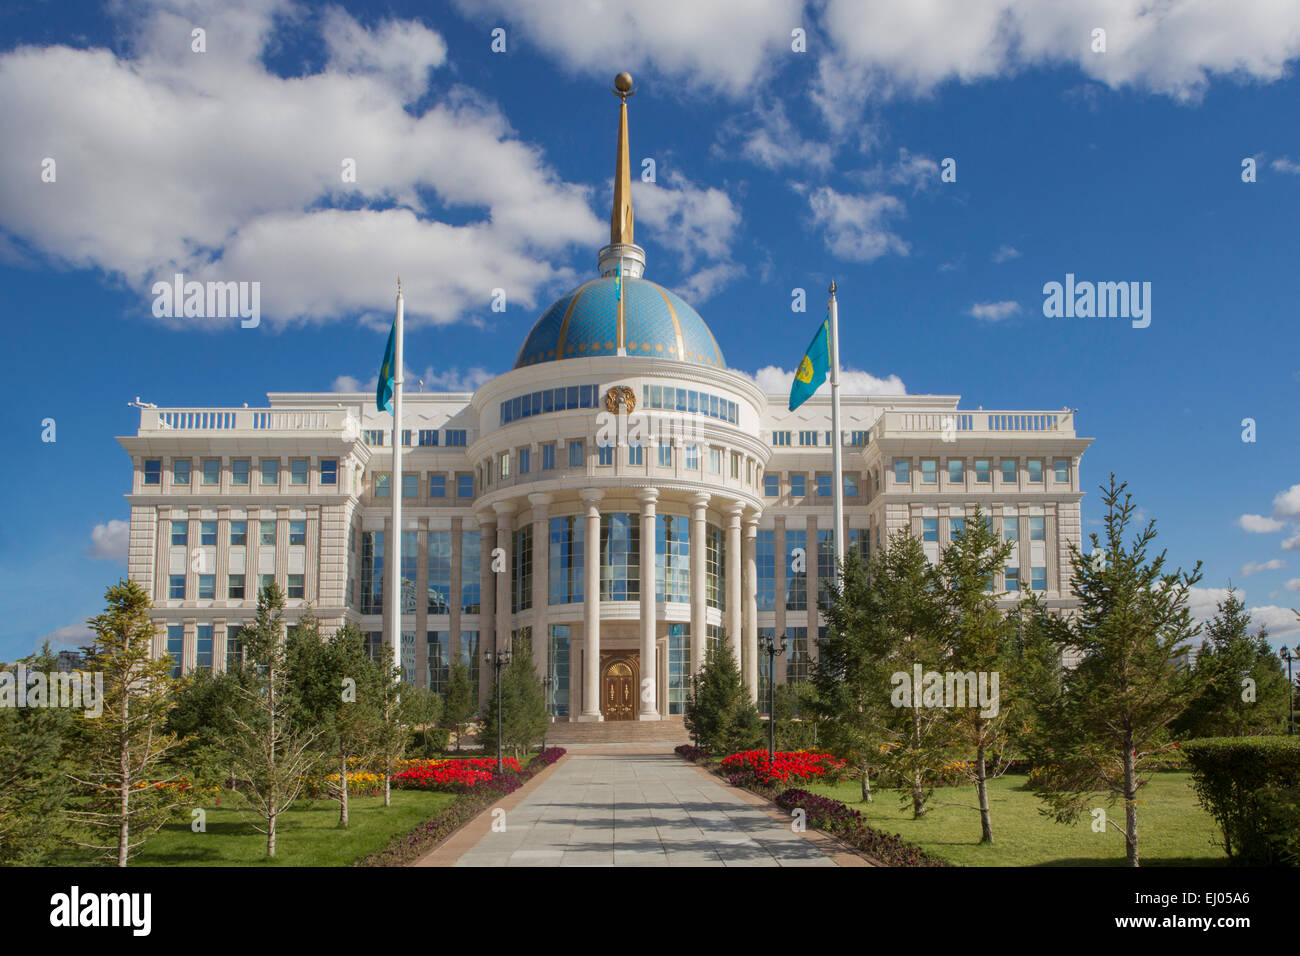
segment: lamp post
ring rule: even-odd
[[[542,748],[543,754],[546,749],[546,737],[549,726],[553,716],[553,703],[551,690],[555,683],[555,679],[552,675],[548,674],[541,681],[544,691],[544,697],[547,719],[544,725]]]
[[[490,650],[486,652],[487,661],[494,667],[498,707],[496,719],[497,727],[497,768],[496,772],[498,777],[502,775],[503,723],[501,683],[501,669],[511,663],[511,650],[499,650],[494,652]]]
[[[1287,663],[1289,710],[1288,734],[1295,734],[1295,690],[1292,675],[1292,662],[1300,659],[1300,645],[1296,646],[1295,653],[1284,644],[1279,652],[1279,656]]]
[[[760,649],[767,654],[769,663],[768,672],[769,694],[769,765],[774,761],[775,747],[775,674],[774,660],[779,655],[784,655],[787,648],[784,637],[765,635],[760,640]]]

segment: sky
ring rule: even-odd
[[[105,587],[124,576],[130,461],[115,439],[139,427],[135,398],[165,406],[263,406],[266,392],[350,390],[374,382],[400,274],[406,298],[408,375],[431,390],[468,390],[511,367],[519,344],[546,305],[595,273],[596,250],[607,240],[617,118],[612,75],[627,69],[638,87],[629,104],[637,242],[647,250],[647,276],[681,293],[709,322],[729,365],[781,393],[815,329],[831,278],[838,284],[844,387],[857,393],[961,395],[963,408],[1077,411],[1077,433],[1096,439],[1082,459],[1084,536],[1101,530],[1098,488],[1113,471],[1157,530],[1171,567],[1204,565],[1191,605],[1204,619],[1232,585],[1277,644],[1300,642],[1300,364],[1296,319],[1300,6],[1290,2],[942,0],[910,5],[877,0],[658,0],[651,4],[469,2],[311,5],[282,0],[8,3],[0,7],[0,367],[9,391],[0,420],[12,457],[0,534],[0,659],[86,642],[85,618],[102,608]],[[153,283],[180,272],[189,279],[260,282],[260,321],[155,317]],[[1045,285],[1074,281],[1139,283],[1146,319],[1047,315]],[[806,290],[807,313],[792,313],[794,289]]]

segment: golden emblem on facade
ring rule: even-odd
[[[611,414],[618,415],[621,409],[630,414],[636,409],[636,399],[633,390],[627,386],[614,386],[607,391],[604,400],[605,409]]]

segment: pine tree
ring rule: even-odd
[[[451,663],[447,686],[443,696],[442,717],[443,726],[455,733],[456,739],[456,751],[460,752],[465,729],[477,710],[477,702],[472,695],[473,689],[468,668],[459,658]]]
[[[762,738],[762,723],[756,707],[750,700],[729,642],[724,639],[710,644],[706,651],[706,661],[695,684],[693,696],[686,704],[684,719],[685,727],[697,740],[700,747],[716,757],[755,748]]]
[[[1200,580],[1200,563],[1190,572],[1165,572],[1166,553],[1148,558],[1157,534],[1153,520],[1126,545],[1124,535],[1136,509],[1124,484],[1117,485],[1112,474],[1109,486],[1101,488],[1106,509],[1104,563],[1096,564],[1071,543],[1070,552],[1080,609],[1057,636],[1061,653],[1071,649],[1083,655],[1078,666],[1065,674],[1063,696],[1050,732],[1053,764],[1036,788],[1057,822],[1074,822],[1089,808],[1092,794],[1107,794],[1124,802],[1127,865],[1139,866],[1138,797],[1147,766],[1173,746],[1168,728],[1200,690],[1200,678],[1183,664],[1189,641],[1199,630],[1188,609],[1189,590]],[[1099,550],[1098,536],[1091,535],[1094,554]]]
[[[75,764],[71,777],[89,800],[65,812],[73,823],[114,834],[111,840],[103,843],[91,836],[75,841],[123,867],[180,804],[159,787],[140,785],[172,782],[176,775],[154,780],[154,774],[162,773],[168,753],[178,745],[177,737],[164,731],[175,683],[170,676],[171,658],[151,656],[155,628],[149,617],[151,602],[138,582],[122,580],[106,589],[107,610],[87,622],[96,634],[83,670],[103,675],[103,712],[98,718],[79,714]]]
[[[528,642],[520,641],[511,656],[511,662],[501,670],[501,733],[503,748],[512,750],[516,759],[530,750],[533,744],[541,741],[546,729],[547,718],[543,688],[535,671]],[[496,694],[490,697],[481,735],[486,751],[496,744],[498,715]]]

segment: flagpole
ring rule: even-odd
[[[388,563],[391,570],[389,593],[389,626],[394,666],[400,670],[402,666],[402,535],[401,512],[403,486],[402,475],[402,457],[403,449],[401,429],[403,390],[403,343],[404,303],[399,277],[395,321],[395,344],[393,378],[394,385],[393,400],[392,474],[390,478],[392,540],[388,542]]]
[[[833,279],[829,288],[830,349],[831,366],[830,371],[832,410],[833,490],[833,518],[834,522],[833,543],[836,562],[835,578],[837,582],[841,580],[841,570],[845,557],[842,461],[842,439],[840,427],[840,419],[838,329],[838,314],[835,283]]]

